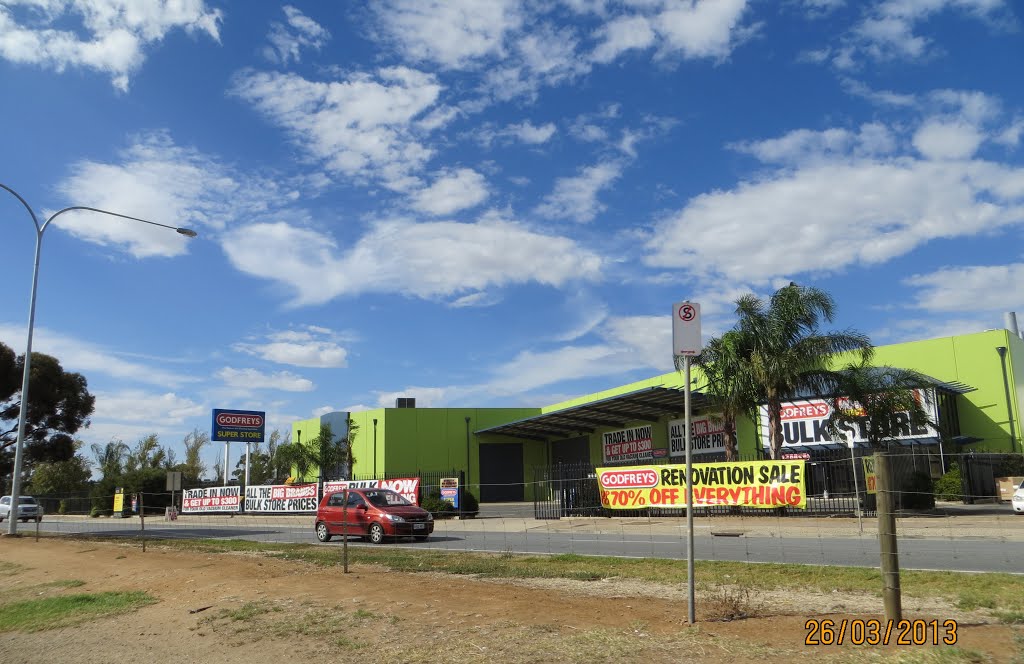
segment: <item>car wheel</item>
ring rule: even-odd
[[[374,523],[370,525],[368,533],[368,540],[374,544],[379,544],[384,541],[385,535],[383,527],[378,523]]]
[[[19,520],[24,523],[26,523],[30,520],[27,518],[20,518]]]
[[[324,522],[320,522],[316,524],[316,533],[317,539],[321,542],[327,542],[331,540],[332,536],[329,532],[328,528]]]
[[[418,535],[414,536],[415,541],[423,542],[427,540],[428,539],[428,535]]]

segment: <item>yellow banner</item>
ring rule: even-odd
[[[119,490],[114,494],[113,511],[115,513],[123,511],[124,501],[124,494]]]
[[[762,508],[787,507],[806,508],[805,461],[784,461],[766,461],[701,463],[692,465],[693,506],[734,505]],[[598,468],[597,472],[602,505],[611,509],[635,509],[647,507],[686,507],[686,466],[681,464],[674,465]]]
[[[868,494],[876,494],[876,483],[877,481],[875,469],[875,459],[873,455],[861,457],[863,464],[863,470]]]

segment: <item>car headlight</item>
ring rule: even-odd
[[[405,522],[404,518],[400,516],[391,514],[386,514],[385,517],[392,522],[396,523],[400,523]]]
[[[1017,494],[1012,497],[1013,502],[1024,502],[1024,495],[1018,494]]]

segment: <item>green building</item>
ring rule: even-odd
[[[299,442],[306,433],[318,431],[321,422],[347,422],[349,415],[358,429],[353,448],[356,463],[352,474],[360,478],[421,471],[464,470],[467,486],[484,502],[533,500],[534,470],[562,463],[617,465],[682,462],[684,405],[682,372],[671,372],[552,405],[535,408],[416,408],[414,399],[399,399],[395,407],[352,413],[334,413],[293,424],[292,439]],[[909,431],[899,442],[932,459],[933,475],[941,474],[946,464],[941,456],[967,451],[1021,453],[1020,415],[1024,402],[1024,340],[1005,328],[981,332],[877,347],[873,363],[914,370],[928,377],[932,385],[921,393],[943,430]],[[815,399],[788,404],[784,452],[808,460],[814,454],[848,448],[844,442],[825,439],[814,424]],[[721,431],[716,430],[709,400],[697,390],[692,396],[694,454],[697,461],[717,459],[720,451]],[[764,423],[743,419],[737,424],[740,455],[751,459],[768,444]],[[694,383],[699,386],[702,378],[694,371]]]

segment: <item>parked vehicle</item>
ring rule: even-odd
[[[1023,480],[1014,493],[1011,500],[1014,511],[1018,514],[1024,514],[1024,482]]]
[[[16,518],[24,522],[32,521],[41,522],[43,515],[43,509],[32,496],[19,496],[19,503]],[[0,521],[11,517],[11,495],[0,497]]]
[[[425,541],[434,530],[433,517],[429,512],[413,504],[396,492],[388,489],[351,489],[346,492],[342,491],[326,494],[319,505],[315,522],[315,530],[318,540],[322,542],[330,541],[333,536],[346,534],[365,538],[376,545],[388,537],[412,537],[419,541]]]

